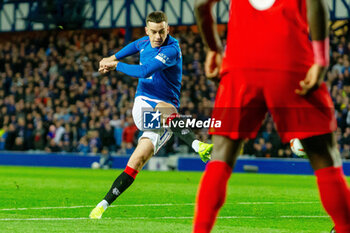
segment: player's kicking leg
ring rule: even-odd
[[[196,139],[196,136],[190,128],[187,128],[179,127],[179,122],[184,120],[179,117],[177,111],[174,106],[168,103],[164,102],[160,102],[156,105],[155,109],[160,111],[162,114],[162,119],[164,119],[169,125],[169,121],[176,122],[175,124],[170,124],[170,128],[173,133],[189,146],[197,153],[198,153],[202,161],[205,162],[209,161],[211,157],[211,153],[213,148],[213,144],[210,144],[202,142]]]
[[[207,233],[211,231],[217,216],[219,210],[225,202],[227,183],[231,175],[233,168],[242,146],[242,140],[232,140],[226,137],[217,135],[213,135],[213,142],[215,145],[212,152],[212,160],[207,165],[200,184],[197,195],[195,212],[194,223],[194,233]]]
[[[136,177],[138,173],[146,163],[154,154],[154,146],[151,140],[147,138],[141,138],[135,150],[131,156],[125,169],[116,179],[112,185],[110,189],[104,198],[91,212],[89,216],[92,219],[100,219],[103,213],[116,199],[119,196],[132,184]]]
[[[335,225],[335,232],[340,233],[350,233],[350,189],[346,181],[342,166],[341,158],[337,146],[336,138],[333,132],[332,134],[327,134],[308,138],[301,140],[303,146],[312,166],[315,171],[317,182],[322,204],[324,208],[331,217]]]

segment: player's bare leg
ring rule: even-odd
[[[233,167],[240,153],[243,144],[243,140],[233,140],[223,136],[218,135],[214,135],[212,136],[213,140],[213,144],[216,146],[213,148],[212,157],[213,162],[214,160],[221,161],[226,163],[231,167]]]
[[[341,158],[337,146],[336,138],[333,132],[332,134],[327,134],[313,137],[301,140],[305,151],[309,158],[311,165],[315,171],[315,174],[317,178],[317,182],[322,203],[325,209],[332,219],[335,224],[335,229],[337,233],[346,233],[350,232],[350,189],[345,179],[343,172]]]
[[[200,141],[196,139],[196,137],[192,130],[189,128],[182,128],[177,126],[175,127],[171,124],[170,123],[170,128],[173,133],[189,146],[193,148],[195,152],[197,152],[204,163],[211,159],[211,152],[213,148],[213,144],[208,144]],[[163,120],[168,123],[168,120],[175,121],[181,121],[182,119],[177,116],[177,111],[175,107],[171,104],[165,102],[161,102],[156,105],[155,110],[159,110],[162,114],[162,120],[161,120],[163,123]]]
[[[320,169],[333,166],[334,167],[338,167],[342,165],[342,161],[339,152],[337,148],[337,144],[336,139],[334,133],[328,134],[317,136],[311,137],[306,139],[302,139],[301,141],[305,151],[310,161],[312,167],[315,171]]]
[[[138,171],[140,171],[150,158],[153,156],[154,152],[154,147],[150,139],[146,138],[141,138],[135,150],[129,159],[127,166],[128,166]]]
[[[100,219],[103,213],[116,199],[119,196],[132,184],[135,179],[137,174],[154,154],[154,146],[149,138],[141,138],[135,150],[131,156],[129,160],[125,170],[118,176],[112,185],[109,191],[101,202],[93,209],[89,215],[91,219]]]
[[[210,232],[214,224],[218,212],[224,203],[226,195],[226,189],[228,180],[232,172],[232,169],[238,157],[243,144],[243,140],[232,140],[226,137],[215,135],[213,135],[213,141],[214,147],[212,153],[212,160],[209,162],[203,175],[197,195],[195,212],[194,223],[194,233],[203,233]]]

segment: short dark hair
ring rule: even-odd
[[[168,19],[166,15],[163,11],[155,11],[148,14],[148,15],[146,19],[146,24],[148,24],[148,22],[152,22],[157,23],[165,22],[168,23]]]

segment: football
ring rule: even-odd
[[[306,157],[306,154],[302,145],[299,139],[297,138],[295,138],[290,140],[290,146],[293,153],[299,157]]]
[[[99,169],[100,168],[100,164],[98,162],[94,162],[91,164],[91,168],[94,169]]]

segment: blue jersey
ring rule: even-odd
[[[177,109],[180,105],[179,101],[182,75],[182,56],[178,41],[169,35],[168,36],[164,43],[161,47],[152,48],[148,35],[129,44],[114,55],[118,60],[138,52],[140,53],[140,65],[132,65],[120,62],[117,65],[116,70],[137,78],[139,78],[139,80],[136,92],[136,96],[145,96],[150,98],[157,99],[173,104]]]

